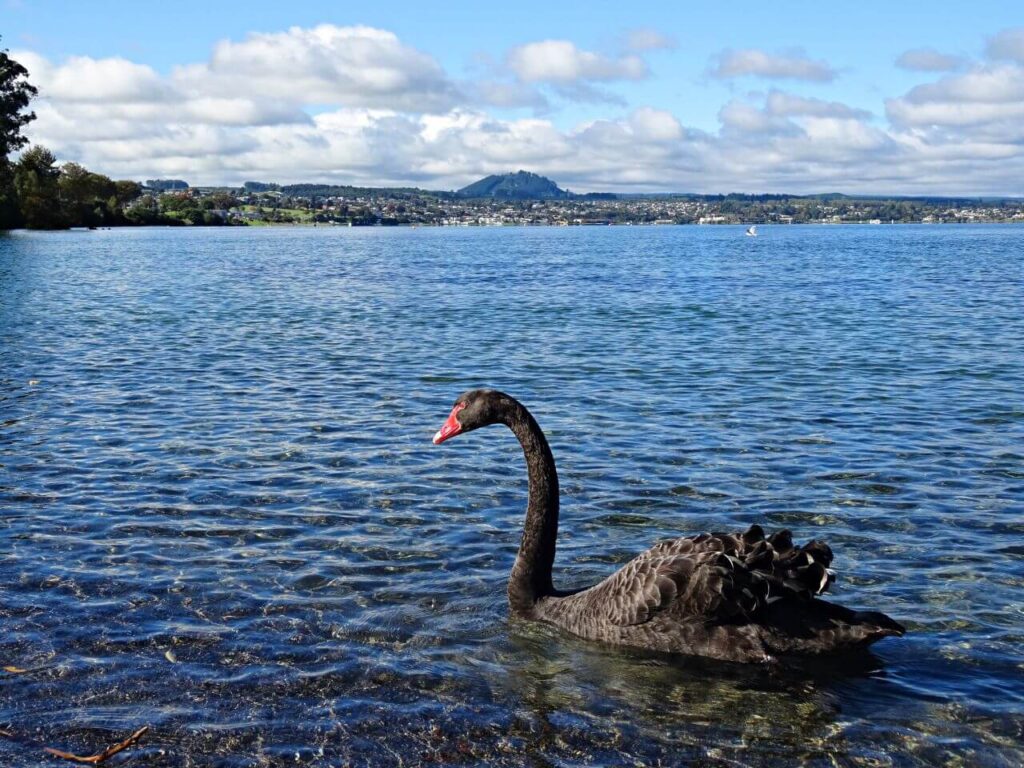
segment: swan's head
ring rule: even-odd
[[[456,400],[448,418],[433,438],[433,444],[439,444],[456,435],[501,421],[503,414],[513,401],[506,395],[495,390],[485,389],[476,389],[464,393]]]

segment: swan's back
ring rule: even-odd
[[[832,551],[825,542],[813,541],[797,548],[788,530],[766,537],[760,526],[753,526],[743,534],[715,533],[669,540],[657,544],[590,589],[566,596],[547,598],[537,605],[537,617],[589,639],[738,661],[766,661],[776,654],[815,654],[840,652],[868,645],[881,637],[903,633],[903,627],[882,614],[855,612],[816,598],[835,580],[831,571]]]

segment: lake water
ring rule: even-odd
[[[1002,226],[763,227],[755,240],[736,227],[516,229],[154,229],[0,236],[0,665],[24,670],[0,675],[0,763],[51,766],[39,744],[92,753],[149,723],[143,743],[111,761],[153,766],[406,765],[1020,765],[1024,757],[1024,227]],[[761,524],[828,540],[837,552],[834,600],[886,612],[909,626],[906,638],[883,640],[861,664],[800,670],[752,669],[614,649],[509,618],[504,592],[525,509],[526,469],[512,433],[496,426],[435,447],[429,441],[461,391],[482,384],[504,389],[529,405],[549,437],[562,477],[563,507],[555,583],[565,588],[592,583],[659,538]]]

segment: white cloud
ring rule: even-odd
[[[568,40],[545,40],[516,47],[510,50],[506,58],[507,65],[520,81],[530,83],[548,83],[564,85],[586,82],[642,79],[649,73],[646,64],[638,55],[628,55],[615,59],[580,49]]]
[[[719,117],[725,135],[743,140],[749,137],[794,134],[799,135],[801,131],[798,125],[784,116],[777,115],[768,110],[762,109],[738,100],[732,100],[719,111]]]
[[[834,80],[836,76],[835,70],[825,61],[810,59],[801,52],[797,51],[780,54],[774,54],[758,49],[751,48],[739,50],[727,50],[718,55],[716,63],[710,70],[711,76],[722,79],[730,79],[745,76],[752,76],[770,79],[793,79],[823,82]]]
[[[1024,64],[1024,27],[1003,30],[988,40],[986,48],[987,55],[992,59],[1013,61]]]
[[[623,44],[626,50],[637,52],[642,52],[661,49],[674,49],[677,44],[674,38],[654,29],[648,28],[639,28],[628,31],[624,36]]]
[[[894,123],[906,127],[960,127],[984,125],[999,121],[1024,121],[1024,102],[988,103],[967,104],[947,101],[934,101],[921,104],[914,104],[904,99],[893,99],[886,104],[889,116]]]
[[[853,108],[838,102],[830,102],[814,98],[800,96],[772,88],[768,95],[766,105],[767,111],[774,115],[785,116],[801,115],[818,117],[849,118],[863,119],[871,116],[869,112]]]
[[[65,102],[126,103],[159,102],[173,98],[173,91],[152,68],[117,57],[102,59],[79,56],[70,57],[61,66],[54,66],[46,59],[30,51],[16,51],[11,55],[27,68],[30,81],[40,90],[40,96]]]
[[[896,59],[895,64],[901,68],[914,71],[931,72],[951,72],[960,69],[965,63],[965,58],[949,54],[944,54],[932,48],[919,48],[906,51]]]
[[[759,143],[770,137],[788,137],[804,140],[823,139],[830,133],[835,137],[849,137],[863,134],[859,129],[851,126],[867,126],[872,114],[838,102],[832,102],[801,96],[773,88],[764,98],[763,105],[759,106],[743,100],[735,99],[727,103],[719,113],[724,137],[740,143]]]
[[[900,98],[886,100],[886,112],[894,124],[905,127],[953,126],[976,125],[1004,119],[1015,119],[1024,113],[1024,67],[1011,64],[978,67],[965,74],[946,77],[936,82],[917,86]]]
[[[550,106],[546,97],[534,86],[518,82],[508,82],[497,80],[483,80],[466,84],[463,88],[472,102],[504,108],[528,107],[540,112],[546,111]]]
[[[178,68],[172,80],[184,91],[229,95],[256,90],[265,97],[281,99],[291,103],[341,104],[349,107],[392,108],[414,111],[447,111],[459,101],[459,94],[438,63],[431,56],[403,44],[392,32],[363,26],[342,27],[325,24],[309,29],[294,27],[285,32],[251,35],[241,42],[226,40],[217,44],[208,63]]]
[[[135,64],[122,58],[94,59],[87,57],[73,57],[62,66],[52,71],[52,78],[43,86],[51,98],[69,101],[86,101],[114,103],[162,102],[170,96],[170,90],[155,71],[146,66]]]
[[[634,135],[644,141],[661,142],[667,142],[679,140],[684,137],[684,129],[678,120],[669,112],[648,107],[643,107],[632,113],[628,120],[628,124]]]
[[[229,97],[225,96],[215,97],[201,96],[187,100],[180,108],[185,112],[178,114],[178,118],[191,122],[239,126],[254,126],[287,123],[303,123],[309,121],[309,115],[296,106],[283,103],[239,96]]]
[[[934,185],[942,178],[949,187],[962,191],[967,185],[977,192],[1020,194],[1020,179],[1024,174],[1024,80],[1024,66],[1011,63],[977,64],[971,71],[915,87],[902,97],[886,100],[886,112],[894,134],[906,149],[907,168],[913,168],[921,183]]]
[[[808,117],[803,124],[804,132],[811,146],[826,146],[826,153],[842,152],[849,155],[864,152],[885,152],[891,144],[891,138],[883,131],[873,127],[861,120],[835,117],[815,117]],[[858,161],[862,164],[866,157],[857,157]]]
[[[883,116],[836,101],[774,89],[730,101],[721,108],[719,130],[707,133],[683,125],[676,114],[650,106],[604,107],[605,116],[567,128],[545,113],[554,110],[546,95],[610,100],[599,88],[610,82],[647,77],[646,64],[637,56],[610,57],[584,51],[565,41],[536,42],[511,52],[506,63],[518,77],[453,81],[433,58],[380,29],[324,27],[262,35],[218,45],[207,62],[183,66],[166,76],[128,59],[79,57],[55,63],[28,51],[11,54],[28,68],[41,93],[33,106],[39,117],[25,132],[61,157],[118,178],[182,177],[193,183],[238,183],[250,178],[287,182],[320,180],[372,185],[412,184],[453,189],[486,174],[528,167],[576,190],[748,191],[1019,194],[1024,162],[1024,67],[1014,59],[1014,30],[998,34],[989,41],[990,60],[967,66],[957,74],[942,74],[886,101]],[[826,80],[835,74],[827,64],[796,55],[752,57],[741,51],[718,61],[725,73]],[[536,110],[531,118],[500,119],[486,112],[485,105]]]

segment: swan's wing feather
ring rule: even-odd
[[[749,619],[778,598],[807,599],[825,590],[834,578],[828,568],[832,558],[831,550],[822,542],[814,541],[796,548],[788,531],[781,531],[767,539],[757,525],[742,534],[715,533],[661,542],[637,557],[599,584],[580,595],[591,611],[620,626],[643,624],[662,612],[681,620],[720,622]]]
[[[625,626],[645,623],[660,613],[668,613],[683,618],[709,621],[720,620],[756,610],[759,603],[767,599],[767,584],[751,589],[747,579],[738,578],[742,574],[726,555],[712,552],[693,552],[688,554],[661,556],[641,556],[591,590],[591,605],[615,624]]]
[[[597,613],[602,613],[613,623],[619,625],[641,624],[647,621],[657,612],[663,610],[676,600],[691,578],[697,562],[685,556],[648,558],[639,556],[600,584],[587,591],[587,600]]]

